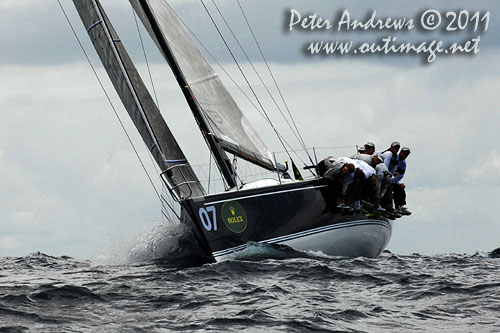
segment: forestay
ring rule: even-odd
[[[218,76],[206,60],[201,52],[189,35],[183,24],[169,5],[163,0],[129,0],[154,41],[167,60],[169,59],[159,42],[152,28],[152,24],[158,27],[162,36],[161,37],[167,44],[175,63],[169,66],[177,66],[184,77],[199,109],[202,120],[208,125],[208,129],[215,137],[224,150],[237,155],[253,163],[269,169],[274,169],[271,153],[254,129],[247,120],[232,97],[226,89]],[[147,6],[152,14],[151,18],[155,22],[150,22],[144,12],[142,6]]]

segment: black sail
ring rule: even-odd
[[[182,199],[192,196],[199,196],[204,195],[204,191],[187,160],[150,95],[140,76],[100,4],[97,0],[73,0],[75,6],[94,46],[123,104],[149,150],[162,171],[162,175],[166,180],[176,199]]]
[[[175,67],[174,72],[178,69],[185,85],[189,92],[193,99],[197,110],[193,110],[202,131],[207,131],[216,138],[216,142],[225,150],[262,167],[273,170],[272,154],[248,121],[213,69],[207,61],[188,33],[183,24],[165,0],[129,0],[154,41],[169,63],[171,67]]]

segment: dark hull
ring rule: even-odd
[[[186,200],[184,206],[188,211],[209,250],[217,260],[245,247],[248,242],[286,244],[298,249],[305,250],[321,251],[326,254],[354,257],[358,256],[377,257],[386,247],[391,235],[392,225],[386,218],[369,218],[362,214],[344,215],[335,209],[332,190],[323,179],[312,180],[218,194]]]

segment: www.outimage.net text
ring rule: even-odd
[[[490,11],[485,12],[464,10],[442,12],[432,9],[425,10],[413,17],[380,17],[375,10],[363,19],[354,18],[348,9],[343,10],[335,19],[327,19],[315,13],[305,15],[292,8],[288,14],[288,31],[330,31],[336,34],[341,34],[354,31],[365,32],[383,31],[389,33],[385,36],[371,41],[356,42],[352,40],[341,39],[333,40],[319,40],[308,42],[305,47],[306,53],[312,55],[355,55],[378,54],[382,55],[423,54],[427,62],[431,63],[435,61],[438,55],[471,54],[477,54],[480,50],[479,46],[481,39],[480,33],[488,31],[490,20]],[[450,34],[468,33],[469,36],[458,41],[446,42],[439,39],[431,39],[416,41],[405,41],[398,36],[413,30],[427,32],[436,30]]]

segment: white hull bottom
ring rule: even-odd
[[[373,219],[367,219],[341,223],[309,230],[263,241],[259,243],[278,244],[283,244],[298,250],[307,251],[318,251],[330,256],[361,257],[375,258],[379,256],[389,243],[392,231],[392,222],[388,221]],[[232,258],[243,250],[247,248],[247,244],[236,247],[212,253],[216,261],[220,261]]]

